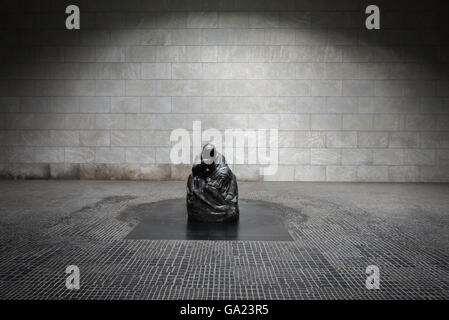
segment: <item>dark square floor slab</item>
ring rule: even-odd
[[[190,222],[187,220],[185,199],[175,199],[173,200],[166,200],[153,203],[145,207],[146,212],[143,219],[126,237],[126,239],[174,240],[230,240],[275,241],[293,241],[284,224],[283,220],[280,215],[279,208],[267,202],[246,200],[239,200],[240,214],[239,222],[227,223],[212,223]]]

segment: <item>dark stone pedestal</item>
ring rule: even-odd
[[[213,223],[189,221],[187,217],[184,199],[175,199],[173,200],[165,200],[153,203],[140,205],[126,209],[131,210],[130,215],[136,216],[143,215],[143,220],[127,235],[126,239],[144,239],[185,240],[254,240],[277,241],[293,241],[285,226],[280,212],[282,206],[263,201],[243,200],[239,201],[240,209],[240,219],[234,222],[220,223]]]

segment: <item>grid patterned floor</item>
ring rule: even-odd
[[[423,240],[407,225],[422,222],[414,220],[401,223],[381,215],[375,215],[355,205],[335,202],[304,194],[276,196],[277,190],[273,190],[271,198],[267,196],[262,198],[294,209],[279,213],[294,241],[199,241],[173,240],[129,240],[124,238],[143,218],[143,213],[127,214],[128,207],[163,199],[164,188],[168,189],[166,197],[182,196],[183,184],[173,190],[164,185],[160,194],[146,196],[141,193],[109,190],[118,194],[108,196],[70,212],[68,208],[77,206],[69,192],[51,202],[52,194],[58,187],[31,189],[28,200],[12,195],[11,188],[0,197],[0,299],[262,299],[449,299],[449,254],[447,246]],[[81,289],[72,292],[65,287],[65,268],[69,265],[78,265],[81,273]],[[380,290],[367,290],[365,268],[374,264],[380,268]],[[425,222],[446,226],[443,237],[447,237],[447,216],[442,220],[437,216]],[[247,198],[261,199],[259,194],[248,192]],[[108,185],[105,181],[100,194],[108,194]],[[29,185],[8,185],[26,191]],[[89,202],[88,192],[92,186],[88,185],[84,202]],[[152,193],[145,184],[139,184],[147,192]],[[2,183],[0,189],[4,190],[8,184]],[[430,227],[423,224],[422,231]]]

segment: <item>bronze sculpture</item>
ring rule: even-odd
[[[215,147],[211,144],[206,144],[203,148],[201,155],[201,162],[194,165],[187,181],[187,210],[189,220],[205,222],[225,222],[237,220],[239,216],[238,195],[237,179],[226,163],[224,156],[216,151]]]

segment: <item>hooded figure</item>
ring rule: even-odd
[[[225,157],[216,151],[215,146],[206,143],[201,154],[201,163],[193,165],[192,172],[188,178],[187,187],[187,209],[189,219],[207,222],[216,222],[233,221],[237,219],[239,215],[238,198],[238,190],[236,177],[225,162]]]

